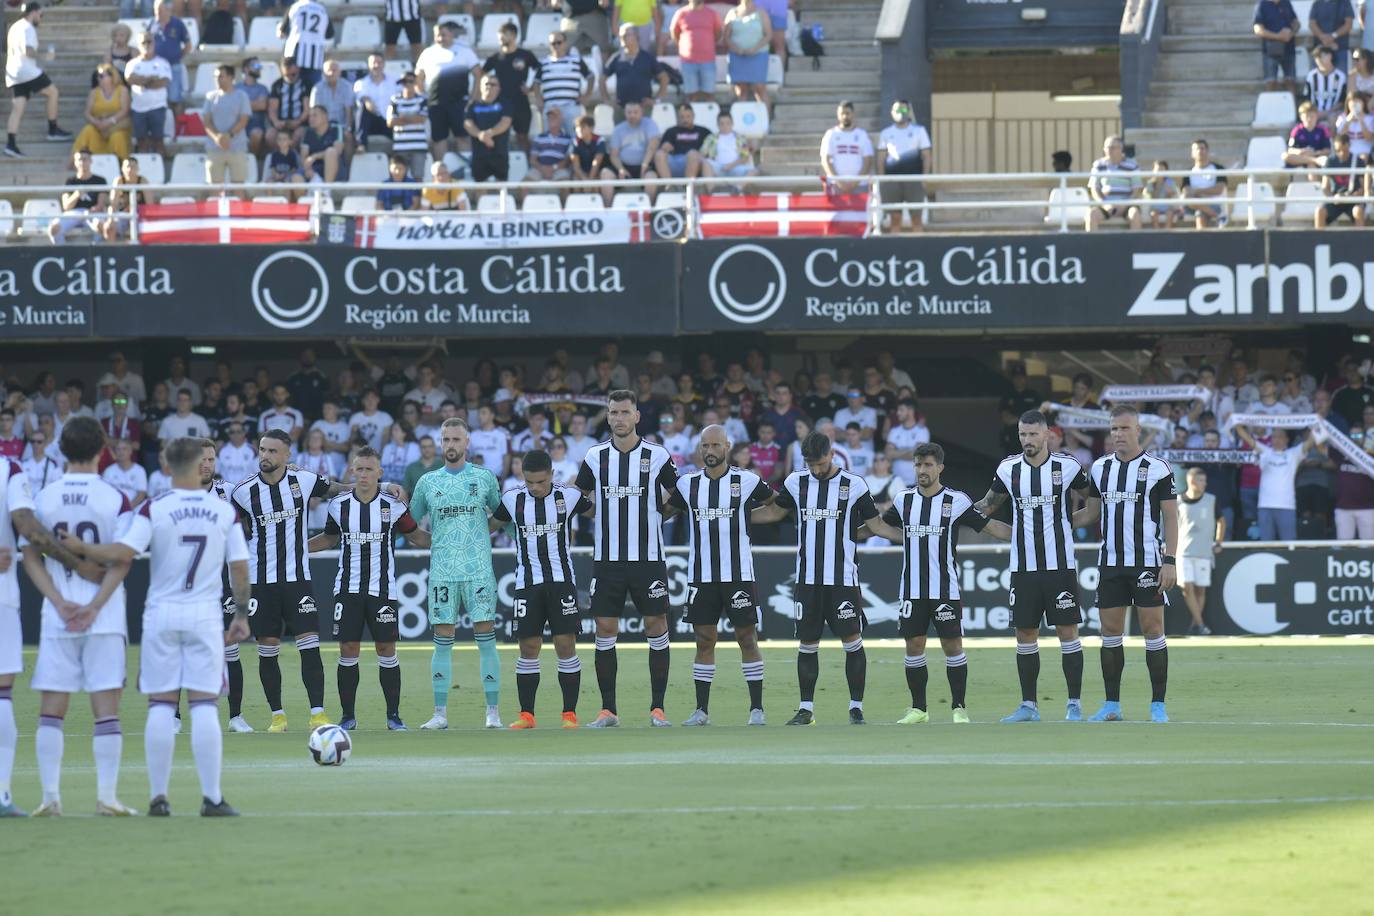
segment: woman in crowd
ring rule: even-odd
[[[97,84],[89,91],[84,116],[86,122],[73,143],[72,151],[89,150],[93,155],[113,154],[123,161],[131,154],[132,122],[130,118],[130,90],[121,81],[113,65],[103,63],[96,69]]]
[[[770,47],[772,42],[772,28],[769,15],[757,7],[754,0],[742,0],[725,15],[722,39],[728,51],[728,73],[737,101],[755,100],[768,105],[767,82]]]

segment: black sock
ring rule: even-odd
[[[267,656],[259,655],[259,676],[269,710],[274,711],[282,709],[281,695],[282,687],[281,673],[277,654]]]
[[[694,680],[696,699],[696,708],[704,712],[709,712],[709,706],[710,694],[712,681]]]
[[[750,699],[750,710],[762,709],[763,684],[763,680],[751,680],[746,682]]]
[[[17,146],[16,134],[12,133],[7,133],[7,145],[13,147]]]
[[[1105,699],[1110,702],[1120,702],[1120,689],[1125,663],[1125,656],[1124,647],[1120,641],[1122,637],[1103,637],[1103,645],[1100,651],[1101,666],[1104,685]],[[1115,645],[1107,645],[1108,641],[1115,639]]]
[[[615,637],[596,637],[597,645],[594,657],[595,670],[602,701],[602,708],[614,714],[617,710],[616,703],[616,685],[618,664],[615,646]]]
[[[337,668],[337,686],[341,709],[341,719],[355,718],[356,697],[360,679],[360,674],[356,658],[351,659],[352,664],[344,665],[342,657]]]
[[[965,659],[957,664],[947,664],[946,668],[947,676],[951,692],[951,708],[963,708],[966,704],[966,692],[968,677],[968,668],[966,657],[961,654],[960,658]]]
[[[229,718],[235,718],[241,716],[241,710],[244,686],[244,679],[242,662],[238,658],[227,662],[228,700]]]
[[[802,651],[798,653],[797,664],[798,681],[800,692],[800,698],[802,702],[813,702],[819,671],[819,660],[817,651]]]
[[[1168,676],[1168,652],[1164,637],[1159,637],[1158,642],[1159,648],[1149,648],[1155,640],[1147,640],[1146,657],[1146,663],[1150,678],[1152,691],[1152,702],[1165,702]]]
[[[665,633],[660,637],[650,637],[649,670],[651,689],[651,709],[663,709],[669,676],[670,662],[669,636]],[[660,643],[662,647],[655,647],[655,641]]]
[[[1081,698],[1081,690],[1084,667],[1084,660],[1080,642],[1075,639],[1069,643],[1061,643],[1061,662],[1066,683],[1067,695],[1069,700],[1076,700]],[[1069,647],[1070,651],[1064,651],[1064,647]]]
[[[388,718],[399,718],[399,707],[401,691],[401,670],[399,664],[384,666],[379,664],[378,675],[380,684],[386,705],[386,709]]]
[[[1016,659],[1023,703],[1037,703],[1037,685],[1040,668],[1038,645],[1032,644],[1026,644],[1031,648],[1029,652],[1023,651],[1022,645],[1018,643]]]
[[[540,680],[540,674],[537,670],[533,673],[517,672],[516,681],[518,696],[522,712],[534,713],[535,703]]]
[[[927,709],[928,668],[925,663],[924,656],[920,656],[920,665],[915,665],[908,661],[905,668],[907,684],[911,695],[912,707],[923,711]]]
[[[320,649],[316,645],[312,647],[299,649],[301,669],[301,678],[307,692],[309,704],[312,709],[324,707],[324,675]]]
[[[48,123],[48,127],[50,132],[59,130],[58,121],[49,118]]]
[[[563,699],[563,712],[575,712],[580,692],[581,670],[579,665],[576,671],[565,671],[560,669],[558,677]]]
[[[858,648],[852,651],[846,648],[845,657],[845,671],[850,693],[850,701],[863,701],[866,685],[866,653],[860,640]]]

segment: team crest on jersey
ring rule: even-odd
[[[732,481],[730,488],[730,495],[732,499],[737,499],[741,498],[742,492],[741,484],[737,481]]]
[[[469,484],[468,495],[475,498],[478,494],[478,484],[474,482]]]
[[[655,579],[650,584],[648,590],[648,597],[655,599],[663,598],[667,596],[667,587],[663,581]]]
[[[1148,472],[1146,466],[1141,466],[1138,470],[1137,479],[1142,482],[1146,481],[1148,477]]]
[[[381,521],[384,525],[391,521],[391,511],[389,507],[383,506],[381,509]]]
[[[942,516],[947,518],[952,517],[952,504],[946,502],[942,507]]]
[[[848,500],[850,489],[848,485],[842,484],[839,488],[838,492],[839,498],[842,501]]]
[[[640,467],[642,473],[649,473],[651,469],[651,461],[648,456],[641,458]]]
[[[1061,486],[1063,482],[1062,477],[1062,471],[1058,469],[1052,470],[1052,484],[1055,486]]]

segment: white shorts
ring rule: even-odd
[[[1187,556],[1180,558],[1179,579],[1180,583],[1202,587],[1210,587],[1214,562],[1211,558],[1195,558]]]
[[[183,689],[214,695],[223,693],[227,686],[224,652],[223,624],[217,621],[186,627],[164,626],[148,622],[146,618],[141,645],[139,691],[149,695],[174,692]]]
[[[126,638],[121,634],[100,633],[68,637],[41,637],[38,656],[30,686],[33,690],[59,693],[96,692],[124,688],[126,681]]]
[[[19,608],[0,604],[0,675],[19,674],[23,669],[23,645],[21,621]]]

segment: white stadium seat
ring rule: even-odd
[[[197,48],[200,44],[200,37],[199,24],[193,16],[185,16],[181,18],[187,30],[192,47]]]
[[[592,112],[595,123],[593,130],[597,135],[608,136],[615,128],[614,108],[608,104],[602,103],[596,105]]]
[[[344,214],[356,214],[377,209],[375,197],[361,194],[345,196],[338,211]]]
[[[260,61],[261,67],[261,73],[259,79],[260,84],[270,88],[277,80],[281,78],[280,66],[276,61],[266,60]]]
[[[665,190],[659,192],[653,204],[653,210],[682,209],[686,207],[687,200],[685,192],[673,190]]]
[[[1310,226],[1316,210],[1322,204],[1323,194],[1321,185],[1317,182],[1301,181],[1293,181],[1288,186],[1285,193],[1285,201],[1282,212],[1282,223],[1287,226]]]
[[[179,152],[173,159],[170,175],[169,184],[206,184],[206,155],[201,152]]]
[[[290,203],[289,197],[282,195],[269,195],[257,196],[253,198],[253,203],[272,204],[285,204]]]
[[[768,108],[764,103],[756,101],[739,101],[732,105],[729,112],[733,118],[735,131],[746,138],[759,139],[768,135],[770,127]],[[698,121],[699,126],[704,126],[714,131],[717,126],[715,122],[703,125]]]
[[[195,203],[198,201],[195,197],[186,195],[172,195],[161,198],[159,203],[167,205]]]
[[[622,191],[615,194],[612,202],[611,209],[616,210],[651,210],[652,206],[649,196],[643,192],[626,192]]]
[[[93,154],[92,159],[92,170],[94,174],[103,178],[109,183],[113,183],[120,173],[120,165],[118,157],[112,154]]]
[[[775,90],[781,86],[783,82],[785,73],[781,56],[770,53],[766,81],[767,85],[770,90]]]
[[[275,16],[257,16],[251,20],[244,50],[248,53],[280,55],[284,51],[285,40],[277,36],[277,28],[281,20]]]
[[[1310,15],[1314,0],[1292,0],[1292,6],[1300,24],[1299,29],[1299,34],[1310,34],[1309,23]]]
[[[1049,207],[1044,218],[1045,223],[1051,225],[1059,225],[1064,217],[1064,211],[1067,211],[1067,222],[1072,227],[1081,227],[1086,219],[1091,203],[1091,197],[1085,187],[1072,186],[1065,188],[1052,188],[1049,197]]]
[[[476,210],[480,213],[497,213],[502,212],[503,208],[502,194],[494,192],[488,192],[478,200]],[[513,196],[507,195],[505,205],[506,212],[511,212],[517,209],[516,202]]]
[[[201,100],[211,91],[217,87],[217,70],[219,65],[215,63],[203,63],[196,68],[194,80],[189,94],[192,99]]]
[[[154,153],[133,153],[133,158],[138,162],[140,175],[147,179],[150,184],[159,185],[166,183],[166,168],[165,161],[161,155]]]
[[[50,199],[27,199],[23,206],[19,234],[26,236],[41,236],[45,235],[50,221],[61,214],[62,209],[59,201]]]
[[[343,21],[338,46],[340,50],[350,50],[373,51],[381,47],[383,39],[382,23],[376,15],[349,15]]]
[[[1249,140],[1245,163],[1246,167],[1250,169],[1267,170],[1279,170],[1283,168],[1283,156],[1286,150],[1286,142],[1284,138],[1275,136],[1254,137]]]
[[[482,18],[480,34],[476,46],[480,52],[495,52],[500,47],[499,28],[506,22],[513,22],[519,31],[520,25],[520,17],[510,13],[490,13]],[[523,35],[517,34],[517,46]]]
[[[14,232],[15,226],[15,222],[13,218],[13,208],[11,202],[6,199],[0,199],[0,238],[6,238]]]
[[[414,69],[411,61],[398,59],[388,60],[384,65],[384,73],[389,77],[397,80],[406,73],[410,72]]]
[[[660,129],[662,132],[676,125],[676,116],[673,104],[665,102],[657,102],[653,107],[650,117]]]
[[[1251,126],[1254,129],[1288,129],[1297,121],[1297,113],[1293,97],[1290,93],[1281,91],[1259,93],[1256,99],[1254,114]]]
[[[1271,183],[1258,181],[1254,185],[1254,217],[1257,224],[1271,223],[1276,215],[1275,193]],[[1246,203],[1234,203],[1232,207],[1231,224],[1244,227],[1248,225],[1251,205]],[[1238,182],[1232,194],[1237,197],[1244,197],[1247,192],[1247,184],[1243,180]]]
[[[559,212],[563,209],[561,199],[557,193],[529,193],[525,198],[521,207],[524,212]]]
[[[602,211],[606,209],[604,200],[601,193],[579,192],[569,194],[564,204],[565,211]]]
[[[386,154],[379,152],[356,153],[352,161],[349,177],[349,182],[356,183],[375,183],[384,182],[388,177],[388,160]]]
[[[694,123],[714,131],[720,111],[720,105],[713,101],[701,102],[691,102],[694,115]]]
[[[528,19],[526,25],[526,32],[523,42],[524,47],[538,54],[547,50],[548,37],[552,32],[561,30],[562,15],[556,13],[532,13]]]
[[[518,182],[523,180],[529,170],[528,158],[527,154],[521,151],[510,152],[508,159],[508,182]]]

